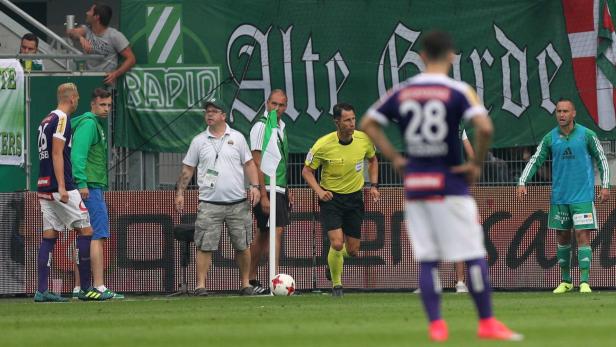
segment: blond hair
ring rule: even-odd
[[[77,86],[73,83],[69,82],[70,83],[64,83],[58,86],[57,91],[57,95],[58,101],[59,103],[68,100],[71,96],[75,95],[79,95],[78,94]]]

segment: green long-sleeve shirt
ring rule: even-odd
[[[108,176],[107,143],[103,125],[101,119],[91,112],[87,112],[79,116],[75,117],[71,120],[73,135],[72,139],[71,160],[73,168],[73,175],[78,188],[101,188],[106,189],[108,186]]]
[[[553,204],[568,204],[594,201],[594,169],[592,161],[596,161],[600,174],[602,188],[609,188],[609,169],[603,149],[595,133],[591,130],[576,123],[571,133],[567,136],[561,132],[559,127],[556,127],[544,136],[535,153],[526,166],[519,180],[519,185],[523,185],[530,180],[551,152],[552,156],[552,175],[553,179],[551,200]]]

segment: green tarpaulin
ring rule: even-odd
[[[553,116],[555,104],[561,96],[572,99],[577,107],[577,120],[597,132],[601,139],[615,139],[614,96],[610,79],[614,74],[611,19],[602,0],[524,1],[465,0],[455,1],[372,1],[342,0],[264,1],[260,0],[210,1],[150,1],[122,0],[121,29],[131,42],[139,64],[126,75],[124,108],[116,125],[116,145],[155,151],[185,151],[194,135],[204,129],[202,109],[198,106],[177,117],[217,87],[213,97],[222,97],[233,109],[227,120],[233,127],[247,134],[271,89],[284,88],[290,96],[285,120],[288,126],[290,151],[304,153],[317,138],[334,129],[330,113],[335,102],[345,101],[354,104],[359,116],[393,85],[418,73],[424,67],[417,53],[422,33],[437,28],[450,31],[456,42],[458,53],[451,75],[475,87],[489,110],[496,127],[494,147],[504,147],[535,144],[555,123]],[[389,135],[400,145],[399,134],[392,128]]]

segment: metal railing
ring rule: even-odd
[[[91,59],[100,59],[104,57],[100,55],[87,55],[73,45],[70,39],[62,37],[37,20],[8,0],[0,0],[0,4],[4,6],[4,8],[8,10],[6,14],[1,14],[10,16],[4,20],[8,22],[13,22],[13,19],[19,17],[29,25],[28,32],[33,29],[37,30],[47,38],[44,43],[48,47],[44,49],[40,47],[40,51],[48,53],[25,56],[17,54],[1,54],[0,58],[5,59],[40,59],[49,60],[62,69],[59,71],[73,71],[75,67],[79,70],[83,70],[82,64],[73,64],[71,63]],[[17,33],[22,30],[16,31],[12,30],[18,37],[22,35]],[[66,22],[67,28],[74,24]],[[12,25],[17,25],[21,28],[23,26],[15,22]],[[43,46],[42,42],[38,46]],[[51,49],[51,53],[46,51]]]
[[[516,160],[511,158],[506,159],[498,158],[491,152],[484,165],[481,179],[479,185],[489,186],[496,185],[516,185],[520,175],[525,166],[528,161],[520,159]],[[159,168],[161,178],[165,177],[168,179],[162,179],[159,185],[159,189],[173,189],[175,185],[175,180],[179,174],[181,169],[181,164],[184,154],[176,153],[160,153]],[[290,187],[308,187],[301,174],[304,165],[305,153],[290,153],[288,172],[288,183]],[[401,177],[393,167],[390,162],[379,157],[379,182],[382,187],[391,187],[402,186],[402,181]],[[531,182],[538,184],[551,184],[551,161],[549,158],[537,173]],[[189,185],[189,189],[197,189],[196,181],[194,177]],[[517,150],[517,148],[513,148],[510,150]],[[367,181],[367,172],[365,172]]]
[[[56,44],[56,48],[61,48],[73,53],[77,54],[81,54],[83,53],[69,43],[68,43],[61,37],[51,30],[14,4],[8,0],[0,0],[0,3],[5,6],[10,10],[36,28],[52,39]],[[53,43],[49,45],[54,46]]]
[[[104,55],[94,54],[77,54],[69,53],[65,54],[61,53],[55,53],[51,54],[43,53],[38,54],[0,54],[0,59],[7,59],[30,60],[38,59],[47,60],[53,60],[62,69],[50,69],[47,65],[43,71],[25,71],[28,73],[35,73],[35,74],[44,72],[48,73],[58,72],[56,73],[75,72],[85,72],[85,61],[96,59],[103,59]],[[64,60],[64,65],[59,62]]]
[[[78,53],[80,54],[70,53],[65,54],[61,53],[55,54],[39,53],[37,54],[0,54],[0,59],[21,59],[25,60],[42,59],[69,59],[77,61],[81,61],[97,59],[102,59],[105,57],[103,55],[95,54],[86,54]]]
[[[484,186],[500,186],[517,185],[520,176],[526,165],[535,151],[535,146],[516,147],[493,149],[489,152],[484,165],[479,185]],[[160,153],[159,162],[159,169],[161,180],[159,184],[159,189],[173,189],[182,165],[183,153]],[[306,155],[305,153],[290,153],[289,158],[288,178],[290,187],[308,187],[303,179],[301,173]],[[402,186],[402,180],[400,176],[388,161],[379,156],[379,181],[381,186]],[[548,157],[543,165],[534,176],[530,183],[537,185],[548,185],[552,183],[551,166],[551,157]],[[603,148],[608,159],[616,158],[616,141],[602,141]],[[189,189],[197,189],[195,178],[190,182]]]

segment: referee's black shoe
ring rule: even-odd
[[[253,291],[254,295],[264,295],[269,294],[269,288],[263,287],[259,280],[249,280],[249,284],[255,289]]]
[[[332,288],[332,297],[337,297],[342,298],[344,295],[343,291],[343,287],[341,285],[337,285]]]

